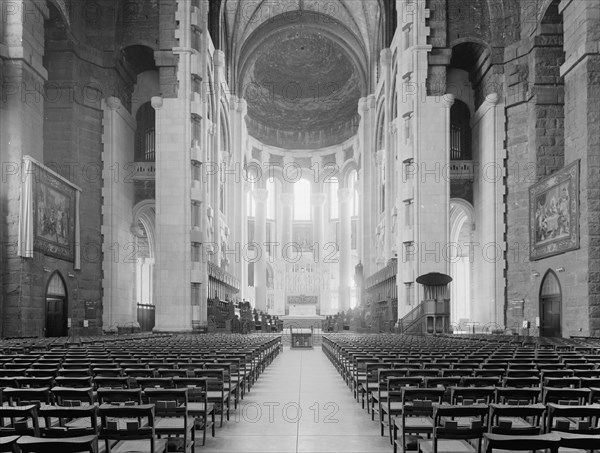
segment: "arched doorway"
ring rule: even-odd
[[[68,336],[68,299],[65,282],[60,274],[57,270],[51,276],[47,285],[45,301],[46,305],[46,321],[45,336],[48,337]]]
[[[562,294],[560,283],[555,273],[550,269],[545,276],[540,289],[540,336],[549,337],[559,337],[562,335],[561,324],[561,316]]]
[[[450,199],[450,227],[451,231],[450,266],[450,274],[453,280],[450,286],[451,292],[451,314],[450,321],[455,331],[459,332],[466,329],[473,316],[472,310],[473,296],[472,286],[473,282],[473,269],[474,265],[469,246],[474,241],[474,207],[468,202],[461,199]]]

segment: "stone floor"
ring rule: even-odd
[[[291,350],[287,347],[268,368],[232,415],[229,422],[224,422],[223,428],[217,428],[216,438],[207,437],[206,446],[198,447],[197,451],[227,453],[239,451],[285,453],[289,452],[342,453],[364,453],[391,452],[392,448],[387,437],[380,437],[378,422],[371,422],[370,417],[353,398],[352,394],[340,376],[318,346],[311,350]]]

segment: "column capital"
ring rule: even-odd
[[[293,206],[294,202],[294,193],[287,193],[285,192],[280,194],[280,201],[284,207],[289,207]]]
[[[121,106],[122,104],[120,99],[116,97],[112,96],[106,98],[106,104],[108,108],[114,111],[118,110]]]
[[[370,109],[375,109],[377,105],[377,100],[375,95],[373,94],[371,94],[367,96],[367,107]]]
[[[492,106],[497,105],[499,101],[499,97],[497,93],[489,93],[489,94],[485,96],[485,102],[491,105]]]
[[[324,205],[326,200],[327,200],[327,195],[324,193],[312,193],[311,196],[311,205],[319,207]]]
[[[392,59],[392,52],[390,48],[386,48],[381,50],[380,55],[380,59],[381,63],[383,66],[387,66],[391,65]]]
[[[256,203],[264,203],[267,201],[268,197],[268,190],[266,189],[262,189],[258,188],[260,189],[254,189],[252,192],[252,196],[253,196]]]
[[[450,108],[454,105],[455,101],[455,97],[454,95],[450,93],[447,93],[442,96],[442,103],[446,108]]]
[[[225,64],[225,55],[223,51],[218,49],[214,51],[213,58],[213,63],[215,67],[223,67]]]
[[[352,201],[353,195],[353,190],[349,188],[342,188],[338,189],[338,199],[340,203],[347,203],[351,201]]]
[[[163,104],[163,98],[159,96],[153,96],[151,99],[151,106],[156,110],[158,110],[162,108]]]

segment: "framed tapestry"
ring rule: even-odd
[[[579,185],[580,161],[577,160],[529,188],[529,198],[530,224],[529,232],[530,238],[530,260],[533,261],[580,248],[579,225]]]
[[[76,224],[76,195],[77,189],[63,179],[45,167],[36,163],[32,179],[33,242],[34,249],[48,256],[71,262],[75,262]]]

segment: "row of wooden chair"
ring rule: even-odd
[[[356,399],[365,405],[373,421],[378,413],[382,436],[386,426],[395,451],[398,445],[397,430],[402,427],[402,418],[410,414],[413,406],[407,400],[407,395],[414,395],[419,402],[417,413],[423,408],[422,402],[429,400],[437,405],[462,406],[481,405],[488,413],[492,406],[538,405],[537,409],[547,411],[547,405],[574,404],[599,411],[596,402],[600,400],[600,377],[598,349],[590,348],[562,350],[539,348],[507,347],[505,343],[475,342],[463,339],[419,337],[396,335],[333,335],[323,337],[323,350],[352,391]],[[434,418],[431,412],[425,433],[430,437],[434,429]],[[496,445],[494,435],[503,435],[492,429],[486,445]],[[421,441],[420,451],[427,451],[433,445]],[[547,436],[545,427],[536,431],[537,436]],[[479,443],[487,434],[487,428],[480,432]],[[561,437],[554,439],[554,448],[561,445]],[[481,451],[481,442],[477,448],[457,451]],[[405,436],[401,443],[404,449],[407,445]],[[587,446],[594,442],[587,438]],[[596,417],[593,422],[596,430],[597,421]],[[585,432],[588,437],[595,433]],[[430,403],[427,410],[433,411]],[[435,433],[444,433],[443,428]],[[416,441],[410,445],[416,448]]]

